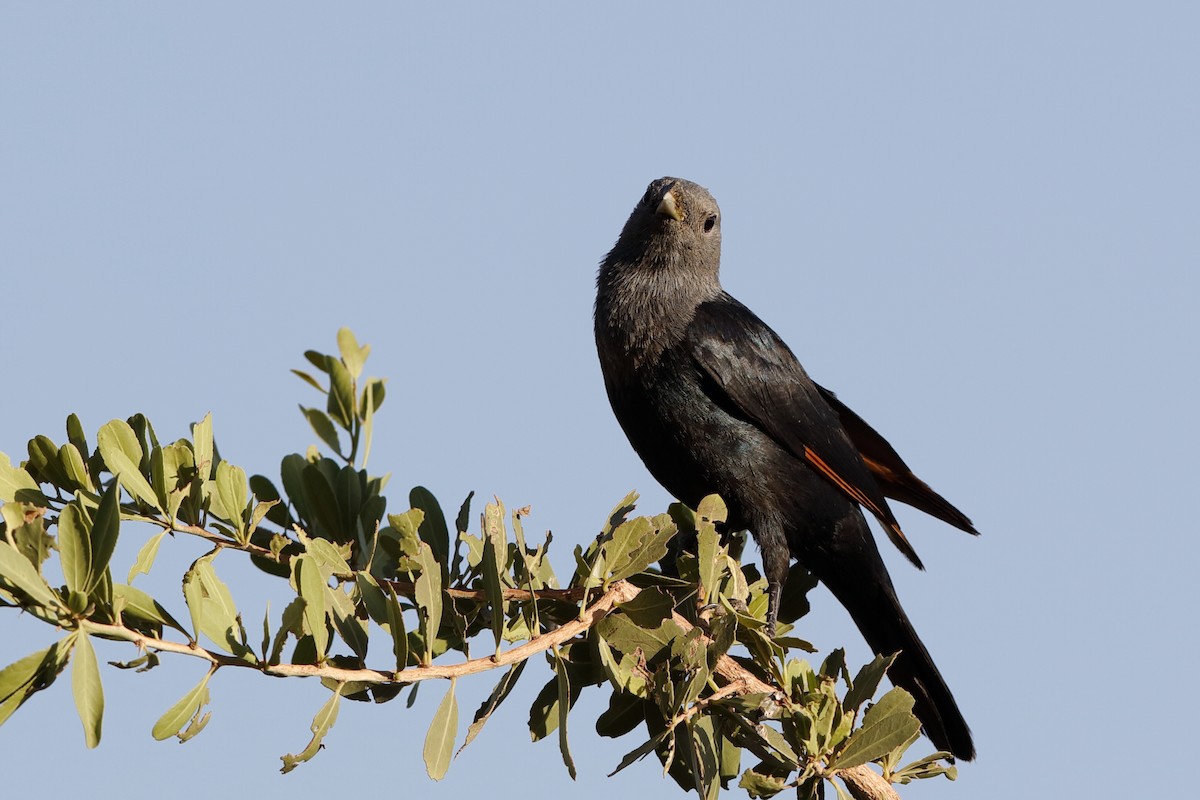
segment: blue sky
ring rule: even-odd
[[[391,473],[393,511],[417,483],[454,508],[469,491],[534,508],[526,529],[555,531],[559,571],[630,488],[653,513],[669,502],[629,447],[607,408],[591,335],[594,271],[650,179],[672,174],[705,184],[723,206],[724,285],[775,328],[815,376],[884,433],[919,473],[976,520],[979,540],[903,508],[900,517],[929,570],[922,575],[887,553],[900,596],[972,723],[980,754],[958,781],[906,787],[905,798],[1172,794],[1194,749],[1196,627],[1194,482],[1200,188],[1199,9],[1188,3],[913,3],[868,7],[803,3],[767,10],[696,4],[341,6],[306,4],[5,4],[0,10],[0,270],[5,284],[0,449],[18,459],[38,432],[61,440],[65,416],[76,411],[88,430],[141,410],[171,439],[210,410],[222,455],[250,471],[276,473],[279,458],[314,441],[295,405],[315,400],[289,372],[307,348],[330,350],[342,324],[374,347],[367,371],[390,379],[370,467]],[[570,720],[580,781],[570,784],[552,742],[527,743],[527,704],[548,673],[525,675],[525,685],[437,785],[423,779],[420,741],[442,687],[427,687],[413,710],[347,704],[316,762],[279,777],[277,756],[300,749],[325,693],[316,683],[218,674],[209,729],[185,746],[153,742],[149,727],[202,674],[198,663],[170,660],[146,676],[105,669],[108,708],[102,747],[86,752],[66,681],[33,700],[0,730],[7,788],[133,797],[279,792],[405,791],[429,798],[567,791],[582,799],[675,790],[649,761],[604,778],[640,739],[600,740],[591,730],[599,706],[585,697]],[[845,644],[855,664],[869,657],[849,619],[822,590],[802,632],[825,650]],[[54,632],[10,613],[0,618],[0,661],[6,664],[52,641]],[[180,539],[145,584],[183,610],[177,575],[203,549]],[[262,614],[253,572],[223,572],[253,619]],[[464,716],[491,690],[487,677],[459,686]],[[131,656],[113,644],[100,659]]]

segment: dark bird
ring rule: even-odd
[[[773,633],[782,588],[792,556],[824,583],[849,612],[870,646],[879,654],[899,653],[888,676],[915,697],[914,711],[934,745],[967,761],[975,757],[972,737],[950,691],[905,614],[860,507],[877,517],[892,542],[919,568],[921,564],[886,502],[889,497],[913,506],[966,531],[976,533],[969,519],[915,476],[887,441],[833,394],[813,382],[781,337],[723,289],[719,281],[721,217],[717,203],[705,188],[683,179],[665,178],[652,182],[599,269],[594,330],[605,384],[615,416],[649,471],[672,495],[694,507],[706,494],[719,493],[729,508],[729,529],[750,531],[759,548],[769,589],[768,626]]]

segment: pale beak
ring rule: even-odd
[[[665,217],[669,217],[677,221],[683,220],[683,214],[682,210],[677,203],[673,190],[668,190],[663,197],[656,209],[656,214]]]

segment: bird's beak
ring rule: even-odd
[[[656,214],[663,217],[669,217],[677,221],[683,220],[683,212],[676,200],[673,189],[668,189],[662,198],[656,209]]]

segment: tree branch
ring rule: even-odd
[[[567,642],[590,628],[612,611],[616,604],[629,601],[638,594],[639,589],[626,581],[617,581],[577,618],[557,628],[501,653],[454,664],[435,664],[407,668],[399,671],[379,671],[371,669],[345,669],[326,664],[280,664],[270,665],[213,652],[196,644],[180,643],[148,636],[124,626],[83,620],[79,627],[86,632],[132,642],[141,650],[149,649],[201,658],[215,665],[255,669],[271,675],[328,678],[339,682],[392,683],[414,683],[422,680],[455,678],[478,673],[526,660],[536,654]]]
[[[266,548],[249,543],[243,544],[198,526],[176,522],[173,526],[165,519],[133,513],[123,507],[121,512],[131,519],[151,524],[168,531],[190,534],[226,549],[239,551],[284,563],[291,559],[288,555],[277,554]],[[532,600],[547,600],[567,602],[580,602],[594,589],[576,587],[564,589],[546,588],[531,590],[502,587],[503,598],[507,601],[526,602]],[[491,600],[485,591],[450,587],[444,590],[446,595],[454,599],[487,602]],[[389,584],[399,593],[411,598],[416,590],[411,582],[385,579],[377,579],[381,583]],[[347,580],[353,576],[338,574],[338,579]]]
[[[498,654],[452,664],[433,664],[392,671],[341,668],[326,664],[264,664],[213,652],[194,643],[180,643],[148,636],[121,625],[82,621],[79,626],[88,632],[132,642],[142,650],[148,649],[197,657],[219,667],[251,668],[276,676],[328,678],[335,681],[378,684],[415,683],[422,680],[455,678],[487,671],[529,659],[534,655],[565,643],[588,630],[611,612],[616,605],[633,599],[641,590],[626,581],[616,581],[578,617],[523,644]],[[714,670],[727,683],[713,695],[696,703],[673,720],[673,725],[684,721],[715,701],[728,696],[759,693],[775,696],[779,689],[763,681],[726,653],[717,660]],[[900,796],[889,782],[865,765],[829,772],[826,776],[840,778],[856,800],[900,800]],[[585,588],[526,590],[504,587],[505,600],[524,601],[539,599],[578,602],[591,591]],[[229,548],[271,556],[270,552],[253,545],[242,546],[196,526],[186,526],[177,529]],[[444,592],[452,598],[485,602],[489,599],[483,591],[448,588]],[[411,597],[415,587],[409,582],[386,581],[399,592]],[[687,632],[695,626],[678,612],[673,612],[672,620]]]
[[[864,765],[830,772],[826,776],[840,778],[856,800],[902,800],[893,786],[880,775]],[[773,695],[779,692],[778,688],[767,683],[726,653],[718,659],[714,671],[729,683],[721,691],[734,686],[738,688],[725,694],[747,694],[762,693]],[[673,621],[686,631],[696,627],[677,612],[673,612]],[[712,641],[705,635],[706,641]]]

